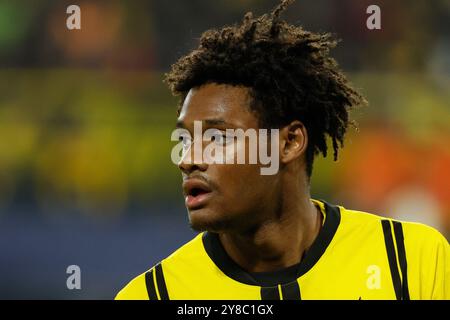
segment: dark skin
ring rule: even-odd
[[[184,157],[179,164],[184,181],[199,180],[207,184],[211,190],[207,199],[201,206],[188,209],[191,226],[196,230],[206,230],[217,233],[225,250],[232,259],[245,270],[249,272],[270,272],[297,264],[318,235],[322,222],[322,215],[310,199],[308,178],[305,171],[305,154],[308,141],[306,129],[300,121],[295,121],[280,129],[279,142],[279,171],[274,175],[260,175],[260,164],[216,164],[194,163]],[[193,134],[195,121],[202,121],[203,129],[214,128],[224,131],[228,128],[259,129],[258,117],[248,109],[250,101],[249,89],[245,87],[219,84],[206,84],[200,87],[191,89],[182,106],[176,126],[186,128]]]

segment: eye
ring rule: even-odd
[[[212,135],[210,139],[212,143],[213,142],[220,142],[221,140],[221,134],[219,133],[215,133],[217,134]]]
[[[226,144],[230,142],[232,137],[224,133],[219,132],[214,134],[213,134],[210,139],[212,140],[210,141],[220,145]]]
[[[180,135],[179,137],[179,141],[182,142],[183,146],[184,149],[188,149],[190,146],[192,142],[191,139],[192,138],[188,135]]]

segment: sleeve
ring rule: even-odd
[[[449,244],[445,237],[435,229],[425,225],[416,223],[405,223],[405,241],[408,271],[409,292],[412,299],[431,300],[431,299],[446,300],[450,299],[450,251]]]
[[[132,280],[116,295],[115,300],[149,300],[149,298],[146,287],[145,277],[145,273],[138,276]]]
[[[435,259],[435,278],[434,285],[432,290],[431,299],[448,300],[450,299],[450,250],[449,245],[446,239],[440,234],[437,238],[435,250],[436,250]]]

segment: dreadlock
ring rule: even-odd
[[[181,96],[181,103],[185,99],[190,89],[208,83],[225,84],[248,87],[252,100],[250,108],[258,117],[261,127],[272,128],[280,128],[295,120],[301,121],[307,130],[309,143],[306,152],[306,170],[309,178],[312,173],[314,156],[320,153],[327,157],[327,136],[331,139],[335,162],[338,157],[338,149],[343,146],[345,134],[349,125],[354,123],[349,118],[349,109],[365,103],[365,99],[351,87],[334,59],[329,56],[330,49],[335,47],[337,43],[330,34],[313,33],[280,19],[280,14],[295,0],[284,0],[270,12],[254,19],[252,12],[248,12],[241,23],[219,29],[211,29],[202,34],[199,47],[177,61],[165,79],[173,94]]]

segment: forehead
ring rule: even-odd
[[[222,84],[213,84],[206,84],[190,90],[180,110],[178,121],[187,127],[194,121],[221,120],[226,123],[238,127],[257,127],[258,122],[255,115],[250,110],[249,105],[251,101],[248,88],[241,86],[234,86]]]

